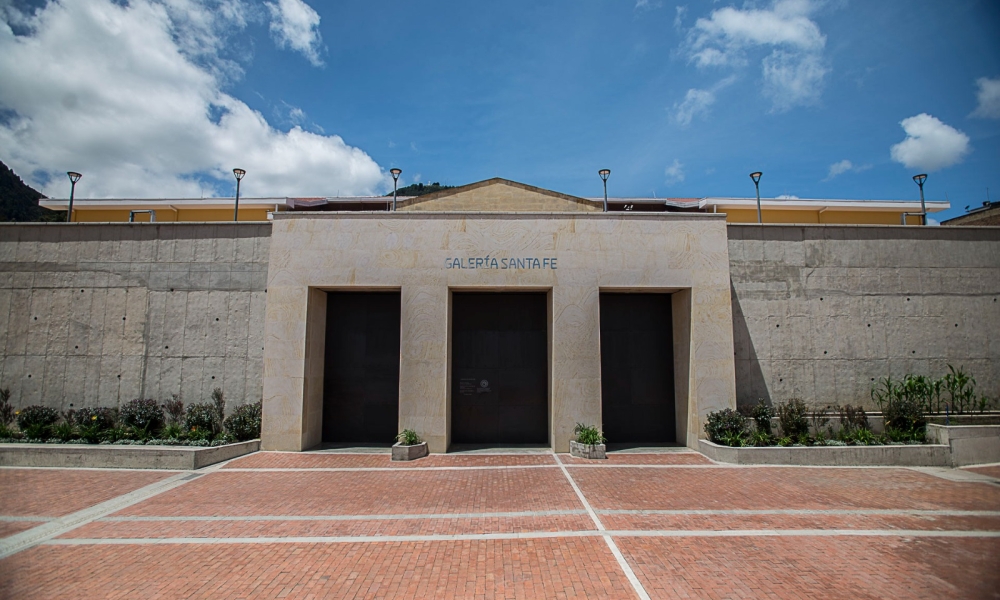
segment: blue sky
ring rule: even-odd
[[[612,168],[609,193],[615,196],[753,196],[749,171],[762,170],[761,195],[811,198],[916,199],[912,174],[928,170],[927,198],[951,200],[954,215],[1000,193],[1000,3],[993,1],[858,1],[784,0],[741,3],[639,0],[567,2],[333,2],[208,0],[0,2],[6,24],[0,38],[0,139],[0,158],[48,194],[66,196],[65,169],[85,173],[77,192],[85,196],[231,195],[230,167],[247,168],[242,192],[249,195],[342,195],[391,191],[388,168],[401,167],[404,180],[458,185],[498,176],[585,197],[602,194],[598,168]]]

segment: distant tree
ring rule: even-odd
[[[438,181],[430,184],[416,183],[397,189],[397,196],[407,196],[411,197],[416,196],[420,196],[455,187],[456,186],[442,186]],[[385,195],[391,197],[392,193],[391,192]]]
[[[44,209],[38,205],[38,201],[46,196],[27,185],[10,169],[4,163],[0,162],[0,221],[17,221],[21,222],[32,221],[63,221],[66,213]]]

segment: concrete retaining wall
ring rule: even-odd
[[[82,445],[58,444],[0,444],[0,465],[21,467],[98,468],[163,469],[168,470],[193,470],[258,451],[260,446],[259,439],[214,447]]]
[[[938,377],[946,373],[948,363],[963,367],[977,378],[979,391],[996,398],[1000,391],[1000,228],[940,228],[936,227],[728,225],[738,404],[755,403],[760,397],[775,403],[797,397],[814,406],[852,403],[871,408],[870,385],[881,376],[900,377],[907,373]]]
[[[946,467],[951,466],[949,445],[850,446],[794,447],[729,447],[716,444],[701,438],[698,450],[709,458],[719,462],[748,465],[838,466],[931,466]]]
[[[264,306],[270,235],[270,224],[181,223],[177,224],[4,224],[0,224],[0,386],[10,388],[15,406],[42,404],[63,410],[84,405],[114,406],[139,396],[164,401],[177,393],[185,403],[208,401],[212,388],[221,387],[231,406],[261,399]]]

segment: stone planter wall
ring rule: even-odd
[[[605,444],[596,444],[592,445],[588,444],[584,444],[574,441],[570,441],[570,452],[572,456],[590,459],[606,459],[606,448]]]
[[[93,445],[69,444],[0,444],[0,466],[31,467],[64,467],[154,469],[177,470],[193,470],[258,451],[260,446],[259,439],[214,447],[172,446]]]
[[[928,438],[937,443],[950,446],[951,464],[956,467],[975,464],[995,463],[1000,462],[1000,425],[955,425],[949,426],[930,424],[927,427]]]
[[[406,461],[418,459],[428,455],[428,447],[426,441],[419,444],[413,445],[404,445],[397,443],[392,446],[392,461]]]
[[[720,462],[747,465],[837,466],[952,466],[949,445],[931,445],[843,446],[802,447],[731,447],[718,445],[702,438],[699,442],[699,451],[710,459]]]

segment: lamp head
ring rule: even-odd
[[[762,175],[762,172],[754,172],[750,174],[750,178],[752,179],[756,186],[757,183],[758,184],[760,179]]]
[[[913,176],[913,180],[919,185],[922,186],[925,181],[927,177],[927,174],[920,174]]]
[[[82,176],[82,174],[75,172],[69,171],[71,172],[67,172],[67,174],[71,182],[75,184],[78,180],[79,181]]]
[[[603,181],[607,181],[609,177],[611,172],[610,169],[601,169],[600,171],[599,169],[599,174]]]
[[[235,168],[234,167],[233,172],[235,176],[238,181],[242,179],[245,175],[246,173],[245,169]]]
[[[391,168],[390,172],[395,182],[398,179],[402,172],[401,169],[397,168]]]

